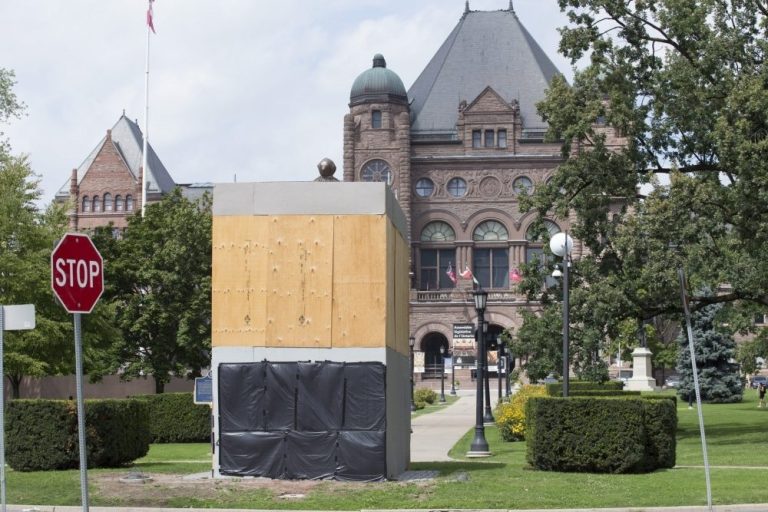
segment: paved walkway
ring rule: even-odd
[[[475,390],[457,390],[459,400],[442,410],[420,416],[412,420],[411,453],[411,462],[447,461],[454,460],[448,456],[448,452],[465,433],[475,425]],[[495,407],[498,393],[495,388],[491,388],[492,407]]]

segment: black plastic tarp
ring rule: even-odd
[[[219,412],[221,420],[221,431],[230,432],[265,430],[264,402],[266,369],[265,361],[246,365],[240,364],[222,364],[219,368]]]
[[[384,430],[386,426],[386,402],[384,393],[385,385],[385,367],[379,364],[361,363],[349,363],[344,366],[344,375],[346,384],[345,397],[344,430]]]
[[[343,480],[366,481],[383,480],[386,476],[386,367],[380,363],[298,362],[264,362],[253,363],[228,363],[219,365],[219,424],[220,430],[219,453],[220,472],[225,475],[260,476],[273,478],[314,479],[334,478]]]

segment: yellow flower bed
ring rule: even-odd
[[[514,441],[523,440],[525,436],[525,408],[527,400],[531,397],[543,396],[547,396],[546,387],[541,385],[525,385],[516,393],[512,397],[510,402],[500,403],[497,407],[495,413],[495,419],[496,425],[504,441]]]

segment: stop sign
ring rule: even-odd
[[[54,292],[69,313],[90,313],[103,292],[104,287],[103,274],[103,259],[88,235],[68,233],[62,238],[53,251],[51,257],[51,284]]]

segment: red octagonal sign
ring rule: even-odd
[[[53,251],[51,257],[51,266],[52,272],[51,281],[52,289],[69,313],[90,313],[102,294],[104,289],[103,270],[103,259],[88,235],[68,233],[62,238]]]

